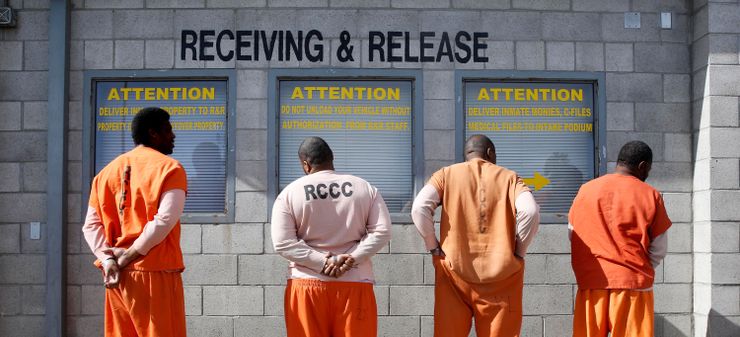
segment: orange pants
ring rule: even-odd
[[[105,337],[127,337],[131,336],[152,337],[186,336],[186,328],[183,286],[180,272],[170,272],[160,271],[154,272],[132,271],[123,270],[120,274],[120,280],[119,287],[114,289],[106,289],[105,312]]]
[[[290,279],[287,284],[284,303],[287,337],[377,337],[377,308],[372,284],[356,282],[325,282],[317,280],[303,279]]]
[[[652,291],[643,291],[616,289],[607,290],[585,289],[579,289],[576,298],[573,325],[573,337],[606,337],[609,331],[611,337],[652,337],[654,332],[654,299]]]
[[[475,329],[477,337],[514,337],[519,336],[522,322],[522,294],[524,269],[506,279],[496,283],[472,284],[465,281],[451,271],[440,257],[434,256],[433,261],[435,268],[435,282],[434,337],[468,337],[471,327],[471,319],[475,317]]]

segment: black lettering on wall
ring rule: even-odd
[[[237,60],[242,61],[248,61],[252,60],[252,56],[248,54],[243,54],[243,49],[249,49],[252,43],[248,39],[248,37],[252,36],[252,31],[244,31],[240,30],[236,32],[236,40],[235,44],[236,52],[236,56]]]
[[[276,30],[218,30],[181,30],[180,60],[211,61],[218,59],[225,62],[233,60],[244,61],[259,61],[261,57],[268,61],[277,60],[282,61],[301,60],[305,58],[311,62],[323,62],[325,50],[322,33],[317,30],[302,31]],[[470,32],[461,31],[453,33],[442,32],[439,41],[435,42],[436,32],[420,31],[418,41],[414,41],[411,36],[414,32],[404,31],[368,31],[367,57],[370,62],[450,62],[467,63],[471,61],[476,63],[490,62],[485,52],[488,46],[485,41],[490,35],[486,32]],[[231,40],[233,44],[227,42],[224,40]],[[419,51],[415,52],[416,47]]]
[[[418,62],[420,57],[416,56],[412,56],[411,53],[410,32],[405,32],[404,35],[404,42],[405,46],[404,61],[407,62]]]
[[[197,56],[196,45],[198,38],[198,36],[196,32],[192,30],[183,30],[181,33],[181,60],[186,60],[186,50],[190,50],[192,53],[192,60],[197,60]],[[193,39],[190,42],[189,39]]]
[[[394,56],[394,49],[401,49],[401,43],[394,42],[394,38],[402,36],[402,32],[398,31],[391,31],[386,35],[388,35],[387,40],[387,46],[388,62],[399,62],[403,59],[399,56]]]
[[[487,49],[487,44],[479,40],[488,38],[488,32],[473,32],[473,48],[474,52],[473,61],[476,62],[488,62],[489,58],[486,56],[479,55],[480,51]]]
[[[471,37],[469,33],[462,31],[457,33],[455,40],[456,48],[459,50],[455,52],[455,57],[457,62],[462,63],[468,63],[471,57],[471,53],[470,46],[466,42],[462,42],[464,38],[467,42],[471,41]],[[461,53],[458,51],[463,51],[465,56],[461,56]]]
[[[265,31],[260,31],[261,40],[264,47],[265,59],[268,61],[272,60],[273,53],[275,48],[275,44],[278,32],[277,31],[273,31],[268,42],[267,37],[267,35]]]
[[[322,62],[324,58],[323,53],[323,44],[316,42],[313,46],[313,50],[317,53],[313,55],[310,51],[311,40],[315,39],[318,41],[323,41],[323,37],[321,33],[317,30],[310,30],[306,35],[304,43],[304,50],[306,50],[306,56],[309,61],[314,62]]]
[[[385,42],[385,37],[381,32],[377,31],[370,31],[369,34],[368,46],[369,46],[368,50],[369,62],[374,62],[374,52],[377,51],[379,55],[379,59],[381,62],[385,62],[385,55],[384,51],[383,46]],[[379,41],[375,41],[376,38],[379,38]]]
[[[422,31],[424,32],[420,32],[420,58],[421,62],[434,62],[435,60],[434,56],[430,55],[426,55],[426,50],[434,47],[434,43],[429,43],[425,41],[427,37],[432,38],[435,36],[435,32],[426,32]]]
[[[436,62],[440,62],[443,56],[447,56],[449,62],[453,62],[453,59],[451,43],[447,32],[443,32],[437,54]]]
[[[211,61],[215,59],[214,55],[206,54],[206,48],[211,48],[215,44],[211,41],[209,41],[207,37],[211,36],[211,37],[215,36],[215,30],[200,30],[200,42],[199,46],[200,54],[200,60]]]
[[[218,57],[222,61],[230,61],[234,56],[234,50],[229,50],[227,54],[222,54],[222,48],[221,44],[224,36],[228,36],[230,40],[234,40],[234,35],[232,31],[228,30],[222,30],[218,35],[216,41],[216,49]]]
[[[287,31],[285,37],[286,41],[285,58],[287,61],[291,60],[291,50],[295,56],[298,61],[302,61],[303,57],[303,52],[302,48],[303,46],[302,42],[303,38],[303,31],[298,31],[298,40],[297,42],[292,33],[293,32]]]

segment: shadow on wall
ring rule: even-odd
[[[730,318],[717,312],[712,308],[709,313],[708,321],[708,325],[706,337],[736,337],[740,336],[740,316],[735,316]]]

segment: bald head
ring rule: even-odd
[[[487,136],[479,134],[470,136],[465,144],[464,151],[465,156],[465,160],[469,160],[475,158],[479,158],[495,163],[496,161],[495,147],[493,143]]]
[[[327,143],[321,137],[308,137],[303,141],[299,147],[298,154],[300,159],[304,164],[304,170],[307,173],[314,171],[325,169],[333,169],[333,152]]]

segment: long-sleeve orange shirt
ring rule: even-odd
[[[572,265],[579,288],[587,289],[644,289],[653,286],[654,272],[650,249],[652,243],[666,232],[671,225],[660,193],[646,183],[632,176],[616,174],[609,174],[584,184],[580,189],[569,212],[569,222],[572,226],[571,249]]]
[[[145,231],[149,223],[154,220],[159,210],[163,194],[168,191],[175,190],[187,191],[187,177],[184,169],[178,161],[146,146],[138,146],[130,151],[119,156],[103,168],[93,180],[88,207],[93,209],[103,227],[105,245],[110,247],[127,248],[135,244]],[[184,266],[180,244],[180,224],[178,219],[166,236],[144,256],[131,263],[126,269],[147,271],[182,270]],[[101,243],[93,241],[92,251]],[[144,243],[139,239],[139,244]]]
[[[434,187],[443,207],[440,228],[440,245],[446,256],[445,261],[454,272],[469,283],[489,283],[505,279],[514,274],[522,271],[523,265],[520,259],[516,257],[518,236],[516,199],[523,193],[530,191],[515,172],[481,159],[471,160],[445,167],[434,173],[427,184]],[[421,223],[422,217],[417,216],[415,222],[422,230],[427,246],[431,245],[434,237],[429,234]],[[532,209],[531,221],[538,220],[536,204]],[[414,208],[418,210],[422,207],[418,204]]]

